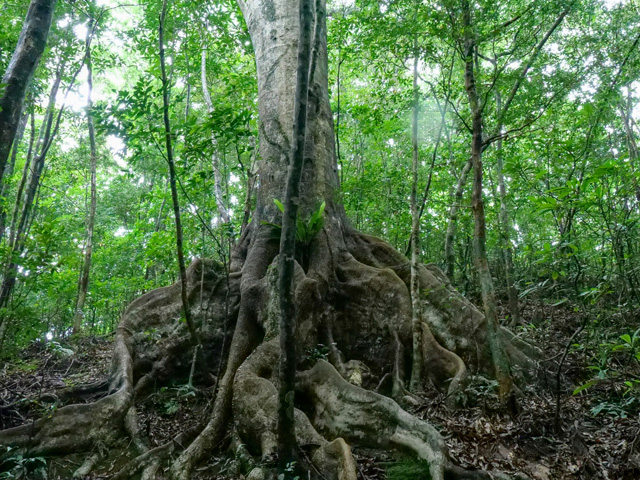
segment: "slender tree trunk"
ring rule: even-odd
[[[518,292],[515,286],[515,276],[513,262],[513,250],[511,242],[511,226],[508,211],[508,204],[505,181],[503,171],[503,159],[502,138],[500,137],[496,142],[496,156],[500,207],[500,211],[499,215],[501,227],[502,250],[505,267],[505,277],[509,303],[510,321],[510,325],[514,326],[520,324],[519,303]],[[500,93],[496,91],[496,102],[497,110],[501,111],[501,100]],[[502,133],[498,131],[498,136]]]
[[[218,146],[217,141],[214,134],[212,132],[213,155],[212,160],[214,175],[214,190],[216,203],[220,219],[224,223],[230,223],[230,218],[228,212],[223,200],[222,180],[222,176],[220,168],[220,161],[217,150]],[[202,85],[205,102],[207,106],[210,115],[213,111],[213,106],[208,87],[206,67],[206,59],[207,49],[202,49],[201,66],[201,73]]]
[[[472,118],[472,135],[471,154],[473,169],[472,208],[474,216],[474,248],[475,264],[479,279],[488,331],[487,337],[491,350],[501,397],[503,401],[508,400],[513,394],[513,381],[511,375],[510,362],[499,336],[499,328],[496,305],[495,291],[489,267],[486,250],[486,229],[483,196],[482,135],[482,111],[477,90],[474,69],[475,43],[475,36],[471,19],[471,9],[468,0],[463,0],[463,22],[465,35],[463,52],[465,57],[465,87],[468,96]]]
[[[9,154],[18,126],[23,107],[26,90],[33,77],[41,56],[45,48],[57,0],[33,0],[30,4],[16,48],[1,82],[5,87],[0,90],[0,184]]]
[[[90,44],[90,34],[88,32],[86,42],[86,58],[88,90],[87,101],[87,122],[90,145],[90,205],[87,223],[86,241],[84,259],[80,279],[73,325],[73,333],[75,334],[80,332],[82,328],[83,312],[87,294],[90,275],[93,241],[95,218],[97,202],[96,173],[96,165],[97,161],[95,131],[92,113],[93,104],[92,101],[92,66]]]
[[[412,225],[411,236],[411,268],[410,291],[412,303],[412,323],[413,357],[410,384],[410,389],[415,392],[420,390],[422,377],[421,371],[422,361],[422,320],[419,273],[420,261],[420,215],[417,196],[419,155],[418,144],[419,93],[418,86],[418,71],[417,38],[414,43],[413,88],[412,137],[412,175],[411,202]]]
[[[166,203],[166,193],[168,186],[169,182],[167,182],[163,193],[163,198],[156,220],[154,228],[154,233],[158,233],[162,225],[163,214]],[[157,280],[157,273],[155,265],[151,265],[146,267],[145,272],[145,281],[149,280],[152,272],[153,272]]]
[[[336,116],[335,137],[337,160],[340,167],[340,182],[342,185],[343,181],[345,172],[340,152],[340,121],[341,115],[340,104],[341,82],[341,66],[344,59],[340,58],[341,51],[339,45],[338,48],[337,83],[336,87],[337,95],[337,109]]]
[[[468,175],[473,165],[471,157],[465,164],[460,174],[455,192],[453,196],[449,212],[449,217],[446,234],[444,247],[445,253],[446,273],[450,280],[454,281],[455,265],[455,239],[457,228],[459,209],[460,209]]]
[[[0,308],[6,308],[16,282],[17,266],[16,262],[23,250],[25,234],[34,201],[38,190],[47,152],[52,136],[55,103],[66,61],[61,59],[49,97],[47,108],[41,129],[34,159],[20,215],[17,213],[22,192],[18,191],[10,233],[10,245],[11,251],[5,265],[3,279],[0,289]],[[4,316],[0,316],[0,322],[4,322]],[[25,165],[24,174],[27,174],[27,165]],[[26,181],[26,175],[23,175],[23,181]]]
[[[164,0],[160,17],[159,30],[159,50],[162,81],[163,109],[163,115],[165,131],[165,139],[167,159],[169,168],[170,182],[176,230],[176,239],[177,255],[179,267],[181,284],[181,294],[183,310],[187,326],[189,330],[193,348],[198,348],[200,343],[191,316],[187,294],[187,278],[183,247],[183,232],[181,222],[179,201],[177,191],[177,187],[175,167],[173,156],[170,121],[169,118],[169,104],[168,83],[165,63],[164,40],[164,24],[166,16],[167,0]]]
[[[308,96],[311,59],[311,43],[314,14],[312,8],[312,0],[299,0],[299,35],[292,139],[284,201],[284,209],[279,254],[279,274],[278,285],[280,309],[280,358],[278,402],[278,471],[287,478],[293,478],[293,472],[286,466],[296,459],[296,445],[294,415],[294,397],[296,362],[295,333],[296,327],[296,315],[294,301],[294,278],[296,231],[296,222],[298,214],[298,200],[304,162]]]
[[[2,178],[3,178],[2,185],[0,189],[0,198],[3,203],[0,212],[0,241],[4,236],[6,227],[7,209],[7,197],[9,186],[9,178],[13,173],[20,145],[22,142],[29,114],[27,111],[22,116],[15,136],[13,148],[11,152],[10,161],[6,164]]]
[[[186,92],[185,107],[185,111],[184,115],[185,117],[185,121],[187,121],[190,113],[191,95],[191,86],[190,67],[188,54],[185,49],[185,61],[187,69],[186,80]]]
[[[17,132],[14,141],[9,163],[5,167],[3,178],[8,179],[7,177],[11,176],[14,170],[18,152],[23,139],[26,128],[27,123],[29,116],[29,112],[25,110],[20,120]],[[7,181],[3,182],[2,195],[4,196],[6,189]]]
[[[13,244],[15,236],[15,227],[22,202],[22,198],[29,174],[31,163],[33,157],[35,141],[35,116],[33,112],[31,115],[30,127],[31,127],[29,148],[27,154],[20,179],[12,212],[9,233],[9,239],[8,244],[11,248]],[[44,121],[46,122],[46,116]]]

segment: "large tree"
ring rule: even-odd
[[[413,399],[404,386],[412,365],[420,364],[423,382],[431,381],[454,399],[464,392],[464,380],[469,371],[493,377],[499,372],[490,345],[500,344],[519,373],[531,366],[526,345],[520,344],[505,329],[489,329],[483,314],[453,288],[444,274],[434,265],[416,265],[420,285],[421,347],[414,354],[410,262],[387,243],[352,229],[341,204],[335,152],[333,118],[329,101],[325,1],[316,0],[313,15],[313,35],[307,111],[306,137],[300,194],[295,201],[299,208],[293,300],[298,324],[294,333],[298,352],[313,350],[320,344],[328,347],[327,359],[315,361],[300,354],[297,363],[296,398],[302,398],[295,410],[297,444],[311,449],[310,459],[325,478],[356,479],[356,468],[349,444],[409,451],[429,463],[432,478],[490,478],[485,472],[466,472],[450,464],[443,439],[434,427],[406,412],[400,405]],[[228,279],[224,268],[206,260],[196,260],[187,271],[187,294],[192,316],[211,366],[224,365],[209,418],[167,444],[148,451],[137,427],[135,404],[156,385],[188,375],[190,361],[188,328],[181,320],[181,283],[147,293],[129,306],[116,333],[112,368],[106,396],[95,403],[62,407],[51,416],[29,425],[0,432],[0,444],[19,448],[33,455],[60,454],[88,450],[97,442],[110,444],[124,434],[131,435],[141,455],[123,468],[118,478],[129,478],[142,470],[144,479],[160,476],[160,465],[172,455],[170,476],[175,479],[188,479],[194,466],[218,446],[230,427],[253,454],[268,459],[277,449],[276,425],[278,400],[279,317],[278,256],[282,215],[277,203],[284,198],[292,141],[299,18],[298,3],[287,0],[250,0],[240,3],[255,50],[259,91],[260,147],[256,211],[233,252]],[[92,455],[77,473],[86,475],[97,459]],[[154,328],[157,335],[144,334]]]

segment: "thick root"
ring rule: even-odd
[[[129,383],[125,383],[118,391],[92,404],[83,404],[66,406],[57,410],[48,417],[42,418],[30,424],[0,431],[0,445],[19,449],[19,451],[28,451],[31,456],[58,455],[89,450],[96,445],[108,445],[117,439],[122,433],[122,427],[125,415],[132,402],[133,396],[133,389]]]
[[[433,480],[443,480],[445,468],[449,467],[444,441],[438,432],[431,426],[406,412],[393,400],[353,385],[344,380],[328,362],[320,361],[311,369],[298,375],[298,389],[311,400],[313,411],[308,413],[312,422],[320,432],[329,437],[340,437],[357,444],[376,448],[408,450],[429,463]]]
[[[219,365],[221,375],[209,421],[152,450],[137,430],[134,400],[146,394],[155,385],[189,375],[193,354],[184,322],[180,322],[181,301],[179,284],[149,292],[129,306],[116,333],[112,371],[106,397],[94,403],[60,408],[50,417],[25,426],[0,432],[0,444],[28,450],[30,455],[64,454],[90,450],[98,444],[108,445],[127,432],[141,454],[116,474],[115,479],[158,477],[162,463],[174,454],[179,454],[168,473],[173,480],[188,480],[194,467],[223,443],[233,413],[234,429],[254,454],[266,459],[275,453],[277,399],[274,370],[278,363],[276,270],[270,269],[279,248],[267,228],[248,227],[235,251],[229,278],[208,262],[196,261],[189,269],[189,299],[201,335],[209,369]],[[297,343],[304,364],[309,365],[313,357],[302,354],[325,342],[332,365],[322,360],[298,376],[296,438],[321,476],[338,480],[356,480],[356,468],[349,444],[408,451],[429,463],[433,480],[460,478],[489,478],[487,474],[456,469],[449,461],[443,439],[433,427],[406,412],[394,400],[361,387],[373,387],[381,377],[380,388],[398,401],[414,403],[404,386],[411,360],[411,308],[408,261],[383,241],[349,231],[341,241],[339,232],[324,232],[315,239],[304,266],[296,267]],[[449,397],[461,389],[467,371],[493,373],[484,316],[451,286],[443,273],[433,266],[420,266],[420,286],[424,290],[421,356],[423,378],[446,388]],[[506,343],[512,362],[530,367],[528,346],[504,331],[499,340]],[[78,475],[90,471],[98,457],[92,457],[79,468]],[[200,372],[201,379],[211,380],[211,370]],[[258,478],[263,474],[259,469],[249,474]]]
[[[447,398],[450,399],[449,405],[454,407],[455,401],[455,394],[461,391],[464,380],[467,376],[467,370],[466,366],[460,357],[453,352],[444,348],[435,340],[427,323],[422,322],[422,346],[423,372],[428,375],[436,386],[449,384],[447,390]]]
[[[278,337],[261,345],[247,360],[238,371],[234,387],[233,409],[236,431],[252,452],[259,455],[264,459],[272,458],[277,452],[277,390],[271,380],[274,374],[273,366],[278,364],[279,355],[278,346]],[[330,442],[321,436],[314,428],[306,415],[300,409],[295,409],[296,440],[299,447],[311,449],[310,459],[323,478],[330,480],[356,480],[356,466],[349,447],[340,437]]]
[[[135,300],[127,309],[116,332],[114,343],[114,351],[108,389],[99,383],[85,389],[90,392],[104,389],[109,395],[93,403],[70,405],[57,409],[49,416],[26,425],[0,431],[0,446],[17,448],[32,455],[60,455],[92,450],[96,446],[106,447],[121,437],[127,430],[127,419],[136,394],[155,382],[179,376],[190,367],[189,340],[185,326],[180,320],[181,301],[179,283],[152,291]],[[216,351],[214,345],[221,343],[219,314],[205,320],[204,312],[209,310],[211,293],[217,290],[224,293],[225,287],[221,281],[221,269],[212,263],[198,260],[188,268],[189,294],[195,315],[204,333],[203,338],[212,351]],[[207,306],[200,302],[203,291],[207,291]],[[81,467],[80,473],[93,466],[86,464]],[[214,297],[214,302],[226,297],[219,294]],[[212,312],[219,312],[223,309],[213,308]]]

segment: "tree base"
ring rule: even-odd
[[[124,437],[130,437],[140,456],[123,466],[115,478],[162,478],[165,464],[170,464],[169,478],[187,480],[195,466],[221,445],[228,432],[246,447],[246,454],[268,461],[276,453],[276,433],[278,342],[277,245],[268,226],[247,228],[234,253],[229,276],[223,267],[210,261],[196,260],[188,269],[188,294],[193,317],[201,334],[205,362],[197,359],[196,380],[216,385],[212,409],[203,423],[187,430],[168,443],[151,449],[137,425],[136,406],[157,386],[188,377],[193,357],[189,333],[181,314],[180,283],[151,291],[129,305],[116,332],[108,395],[92,404],[66,406],[32,423],[0,432],[0,445],[12,447],[29,456],[63,455],[80,452],[92,452],[73,475],[79,478],[86,476],[102,458],[98,446],[104,451]],[[400,405],[416,401],[405,385],[412,362],[411,300],[409,293],[410,262],[383,241],[349,230],[332,232],[333,221],[313,241],[304,253],[309,265],[296,265],[297,346],[300,356],[296,395],[296,438],[317,474],[326,479],[356,480],[356,465],[349,445],[408,452],[427,462],[433,480],[460,478],[500,478],[497,473],[470,472],[451,465],[442,436],[432,426],[406,412]],[[492,377],[494,372],[484,316],[452,287],[443,273],[435,266],[420,266],[423,313],[421,339],[422,382],[437,387],[453,404],[463,393],[468,372]],[[535,350],[504,330],[498,337],[522,379],[533,373]],[[256,479],[265,472],[257,469],[248,477]]]

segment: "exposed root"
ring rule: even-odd
[[[95,465],[99,462],[103,455],[99,452],[91,455],[87,457],[83,463],[73,474],[73,478],[83,478],[87,476],[92,470]]]
[[[428,324],[423,322],[422,325],[422,347],[423,371],[431,378],[434,385],[449,385],[447,389],[447,398],[451,400],[449,405],[454,406],[455,393],[461,391],[463,382],[467,375],[467,369],[461,358],[453,352],[442,347],[435,339]]]
[[[173,463],[170,472],[170,478],[177,480],[188,480],[195,465],[204,459],[223,439],[231,412],[233,393],[233,385],[237,370],[261,341],[260,330],[260,313],[265,301],[265,276],[270,262],[277,254],[277,247],[268,228],[252,229],[255,235],[245,237],[236,252],[240,252],[232,258],[232,268],[242,268],[240,288],[240,306],[237,323],[231,343],[225,372],[218,386],[218,391],[208,423],[201,433],[182,453]],[[245,244],[253,242],[252,248],[246,249]],[[241,255],[243,259],[238,259],[237,255]]]
[[[252,452],[258,454],[265,460],[276,455],[277,447],[276,427],[277,423],[277,391],[273,382],[277,372],[273,368],[278,362],[279,355],[278,346],[278,337],[262,344],[247,360],[238,371],[234,388],[233,407],[236,431]],[[329,442],[318,433],[302,411],[296,409],[294,414],[296,422],[296,437],[299,448],[311,448],[311,461],[324,478],[340,480],[356,480],[356,467],[349,446],[340,438]]]
[[[405,357],[403,344],[400,340],[396,331],[392,330],[391,332],[395,349],[393,360],[393,365],[391,375],[392,388],[391,389],[391,397],[400,403],[417,405],[421,402],[417,397],[407,390],[404,379],[406,378],[403,362]]]
[[[61,407],[51,417],[20,427],[0,432],[0,445],[18,447],[32,455],[63,454],[90,450],[97,445],[109,445],[127,433],[140,455],[124,466],[113,479],[127,479],[139,474],[144,479],[160,478],[162,464],[175,455],[168,475],[174,480],[188,480],[194,467],[223,443],[233,417],[233,431],[247,444],[249,453],[269,460],[276,452],[277,371],[278,351],[276,270],[268,266],[275,264],[278,247],[268,228],[247,227],[232,257],[230,276],[223,282],[222,269],[198,260],[189,269],[189,296],[210,367],[224,366],[208,421],[151,450],[138,429],[134,399],[140,399],[155,386],[176,378],[191,378],[211,384],[213,372],[193,367],[195,354],[189,346],[189,335],[180,319],[180,288],[178,284],[149,292],[129,306],[116,332],[113,362],[107,396],[92,404]],[[409,290],[409,262],[382,240],[352,232],[335,241],[335,231],[317,236],[305,257],[305,268],[296,265],[297,344],[300,352],[315,348],[320,343],[327,344],[329,363],[321,361],[299,375],[295,416],[297,441],[320,476],[328,479],[356,480],[356,467],[349,444],[408,451],[429,463],[433,480],[460,478],[489,478],[487,474],[456,469],[449,461],[443,439],[433,427],[406,412],[394,400],[366,389],[375,387],[402,403],[417,402],[404,386],[412,364],[411,337],[411,300]],[[421,369],[424,379],[445,390],[452,401],[463,388],[467,371],[493,374],[484,316],[451,286],[442,272],[434,266],[421,266],[419,270],[423,298]],[[530,348],[506,330],[500,335],[513,362],[531,368]],[[86,476],[100,458],[100,452],[91,456],[75,473]],[[265,478],[264,469],[254,469],[248,477]],[[103,386],[94,386],[86,392],[100,391]],[[302,358],[301,366],[310,364],[309,358]]]
[[[121,427],[124,416],[131,403],[133,395],[131,387],[125,385],[121,390],[92,404],[69,405],[58,410],[48,417],[37,420],[33,423],[5,430],[0,432],[0,445],[17,448],[22,452],[35,456],[57,455],[89,450],[98,443],[109,444],[117,439],[122,434]]]
[[[150,472],[154,471],[156,465],[160,465],[162,461],[174,454],[174,453],[184,451],[185,445],[189,445],[203,429],[204,425],[198,425],[183,432],[169,442],[149,450],[130,461],[116,474],[109,479],[112,480],[128,480],[140,472]]]
[[[99,383],[80,389],[80,393],[102,391],[107,391],[108,395],[93,403],[70,405],[57,409],[49,416],[26,425],[0,431],[0,445],[15,448],[30,455],[60,455],[92,450],[96,445],[108,446],[120,438],[126,431],[127,418],[133,405],[134,391],[182,372],[189,363],[190,355],[180,354],[188,349],[188,337],[184,326],[180,321],[180,310],[179,285],[176,284],[147,293],[132,303],[125,313],[115,334],[113,358],[108,389]],[[201,313],[205,307],[197,302],[202,279],[207,289],[219,284],[219,269],[210,262],[196,261],[189,268],[189,293],[201,327],[205,331],[208,347],[217,342],[215,320],[205,325]],[[92,466],[88,463],[80,469],[88,469]],[[136,382],[136,378],[142,378],[142,382]]]
[[[353,385],[344,380],[328,362],[319,361],[312,369],[298,374],[298,389],[311,400],[313,410],[309,413],[311,421],[320,432],[329,437],[341,437],[352,443],[376,448],[408,450],[429,463],[433,480],[443,480],[445,468],[450,465],[445,453],[446,449],[443,439],[434,428],[406,412],[394,400]]]

